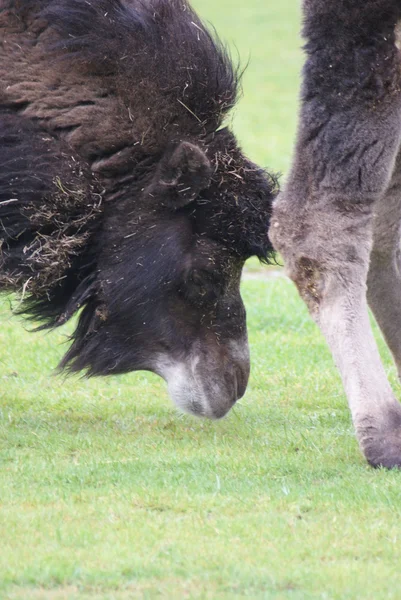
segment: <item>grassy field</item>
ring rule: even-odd
[[[61,379],[50,374],[62,354],[67,329],[49,334],[29,334],[10,313],[6,299],[0,305],[0,600],[119,600],[164,598],[223,599],[237,598],[298,600],[399,599],[401,595],[400,553],[401,549],[401,473],[370,470],[359,453],[341,385],[325,344],[289,281],[280,276],[267,276],[254,267],[243,283],[243,292],[247,307],[252,358],[252,374],[248,394],[222,422],[205,422],[177,414],[167,396],[163,381],[145,373],[104,380]],[[299,64],[298,1],[196,0],[195,5],[251,64],[244,78],[244,96],[233,123],[249,156],[276,170],[287,170],[295,124]],[[379,343],[393,385],[397,376],[380,338]]]
[[[240,63],[245,66],[249,62],[243,80],[243,97],[234,115],[234,128],[244,149],[256,162],[279,172],[285,172],[289,165],[298,109],[298,98],[299,76],[302,63],[299,34],[299,0],[247,0],[194,0],[193,4],[204,18],[215,26],[220,36],[231,48],[233,59],[240,57]]]

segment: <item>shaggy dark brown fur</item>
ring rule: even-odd
[[[49,327],[59,325],[83,308],[71,348],[62,364],[74,370],[85,369],[91,374],[109,374],[143,367],[161,371],[153,364],[166,354],[188,358],[196,341],[203,356],[211,355],[224,372],[216,344],[222,344],[225,362],[230,354],[227,344],[244,335],[245,319],[238,291],[239,275],[244,260],[254,254],[266,260],[272,251],[267,232],[272,198],[276,192],[276,180],[245,158],[224,122],[238,95],[238,75],[221,43],[209,33],[185,0],[0,0],[0,228],[1,250],[0,285],[3,290],[20,290],[24,297],[23,310]]]

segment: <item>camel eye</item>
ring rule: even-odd
[[[182,283],[180,287],[180,293],[189,301],[194,304],[199,305],[211,304],[217,301],[222,292],[222,283],[216,275],[211,271],[203,269],[191,269]]]

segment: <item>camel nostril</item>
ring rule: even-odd
[[[249,374],[248,376],[248,371],[245,372],[244,370],[238,367],[237,367],[235,371],[236,373],[236,400],[237,400],[243,397],[246,391],[248,380]]]

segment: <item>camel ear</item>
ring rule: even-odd
[[[201,148],[188,142],[181,142],[169,157],[162,159],[150,190],[150,194],[158,197],[162,204],[174,209],[181,208],[194,201],[201,191],[209,187],[211,178],[212,170],[210,162],[206,155]]]

